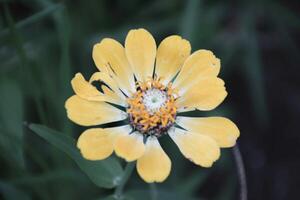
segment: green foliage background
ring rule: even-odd
[[[278,1],[240,1],[236,2],[191,0],[156,0],[152,1],[128,0],[100,1],[18,0],[2,1],[0,8],[0,121],[0,197],[6,200],[33,199],[51,200],[78,199],[115,199],[110,196],[122,175],[125,162],[114,157],[107,160],[93,163],[82,159],[73,142],[84,129],[75,125],[67,119],[64,107],[65,100],[73,93],[69,83],[74,74],[80,71],[87,77],[96,71],[91,55],[92,45],[106,37],[112,37],[122,42],[130,29],[144,27],[154,35],[158,43],[165,37],[172,34],[179,34],[191,42],[193,51],[199,49],[212,49],[222,62],[221,78],[224,78],[229,92],[229,97],[221,107],[208,114],[228,116],[238,122],[242,135],[247,134],[243,125],[246,119],[240,118],[242,110],[245,106],[251,109],[256,126],[262,128],[267,127],[271,116],[269,115],[264,82],[264,68],[261,38],[276,36],[284,37],[284,42],[279,39],[279,44],[273,44],[273,49],[284,48],[286,53],[298,61],[299,50],[289,30],[299,30],[300,24],[299,17]],[[223,150],[221,159],[210,169],[199,168],[183,158],[175,146],[166,138],[162,138],[162,142],[173,163],[171,175],[164,184],[147,185],[134,173],[125,189],[126,199],[198,199],[231,200],[237,197],[238,187],[235,169],[230,149]],[[242,94],[249,100],[246,106],[239,99]],[[152,194],[155,186],[158,192]],[[272,38],[268,38],[267,42],[273,42]],[[244,86],[234,86],[240,83]],[[230,96],[235,93],[234,99]]]

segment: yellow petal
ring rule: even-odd
[[[191,48],[190,44],[187,40],[183,39],[180,36],[174,35],[166,38],[161,42],[159,46],[157,51],[156,64],[155,72],[159,77],[163,77],[163,83],[166,84],[171,81],[171,80],[178,72],[182,66],[184,62],[190,54],[191,50]]]
[[[65,104],[65,108],[67,109],[67,114],[70,120],[80,125],[87,126],[96,125],[117,121],[122,120],[126,118],[127,114],[124,112],[104,102],[90,101],[85,100],[76,95],[74,95],[67,100]]]
[[[216,77],[208,77],[210,78],[202,79],[200,80],[186,90],[183,90],[182,93],[176,102],[179,108],[183,108],[190,107],[205,111],[214,109],[215,108],[220,104],[221,104],[227,95],[226,89],[225,89],[223,80]]]
[[[214,161],[216,161],[220,156],[220,149],[217,144],[211,137],[191,132],[184,131],[175,127],[168,132],[170,136],[177,145],[184,156],[196,164],[201,166],[204,167],[211,167]]]
[[[144,154],[145,150],[145,146],[143,142],[143,136],[142,134],[137,132],[134,132],[130,134],[128,133],[120,134],[116,139],[114,144],[114,148],[117,155],[123,158],[128,162],[130,162],[136,160],[142,156]]]
[[[92,101],[104,101],[113,103],[124,106],[126,105],[125,97],[121,97],[113,92],[113,93],[106,95],[105,93],[101,93],[97,88],[92,85],[92,81],[90,81],[90,83],[85,80],[81,73],[77,73],[71,82],[74,92],[80,97],[87,100]],[[109,84],[110,83],[106,84],[109,85]]]
[[[179,113],[192,111],[196,110],[196,108],[188,107],[181,107],[177,109],[178,114]]]
[[[200,79],[201,79],[213,76],[217,76],[220,70],[220,60],[217,58],[215,56],[211,51],[205,50],[198,50],[188,57],[175,80],[173,84],[173,87],[177,88],[180,94],[181,89],[185,88],[187,89],[196,82]]]
[[[127,105],[127,104],[126,100],[122,99],[120,99],[120,97],[109,88],[107,86],[103,85],[102,84],[101,89],[102,89],[104,94],[111,99],[106,102],[110,102],[113,103],[126,107]]]
[[[150,33],[144,29],[136,29],[129,31],[129,32],[126,38],[125,43],[125,49],[127,58],[134,73],[138,81],[145,81],[149,78],[147,77],[152,77],[153,72],[156,53],[156,44],[154,39]]]
[[[165,152],[164,152],[159,143],[157,139],[157,138],[152,136],[147,139],[145,152],[143,156],[137,160],[137,170],[139,174],[143,180],[149,183],[154,182],[162,182],[167,178],[170,173],[171,169],[171,162],[169,158]]]
[[[100,160],[104,159],[108,157],[112,154],[113,150],[113,137],[112,133],[109,132],[104,129],[98,128],[92,128],[94,129],[89,129],[83,132],[80,136],[77,143],[77,146],[80,150],[83,157],[89,160]]]
[[[204,135],[211,137],[217,142],[220,147],[231,147],[235,145],[236,141],[240,134],[239,130],[235,124],[230,120],[226,118],[222,117],[177,117],[176,119],[176,123],[185,129],[189,131]]]
[[[109,73],[116,81],[124,93],[128,95],[131,93],[135,92],[135,84],[132,70],[126,57],[124,47],[120,43],[115,40],[108,38],[104,38],[101,42],[94,45],[93,52],[93,58],[95,63],[97,67],[100,71]]]
[[[117,135],[131,132],[132,128],[128,125],[123,125],[125,126],[120,126],[116,127],[103,129],[101,128],[95,128],[89,129],[83,132],[80,136],[77,142],[77,146],[80,150],[84,158],[91,160],[99,160],[104,159],[111,155],[113,151],[113,144]]]
[[[108,93],[106,89],[103,90],[107,93],[104,92],[105,95],[111,98],[111,101],[116,101],[112,103],[114,103],[125,106],[127,105],[126,101],[126,97],[124,95],[120,90],[118,86],[114,80],[106,73],[102,72],[97,72],[93,74],[90,79],[89,82],[91,84],[95,81],[97,81],[105,83],[110,89],[113,93],[109,92]],[[102,89],[107,87],[105,86],[106,87],[102,87]]]

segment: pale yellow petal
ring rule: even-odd
[[[152,77],[153,72],[156,53],[156,44],[154,39],[150,33],[144,29],[137,29],[133,30],[130,30],[126,38],[125,43],[125,49],[127,58],[138,81],[145,81],[149,78],[147,77]]]
[[[131,125],[127,124],[127,125],[118,126],[116,127],[104,128],[105,130],[114,134],[114,140],[121,134],[130,133],[132,132],[132,128]]]
[[[80,125],[86,126],[97,125],[116,121],[123,120],[127,117],[127,114],[124,112],[104,102],[90,101],[85,100],[76,95],[74,95],[67,100],[65,104],[65,108],[66,108],[69,119],[76,123]]]
[[[112,133],[100,128],[92,128],[94,129],[89,129],[83,132],[80,136],[77,143],[77,146],[80,150],[83,157],[89,160],[101,160],[106,158],[110,156],[113,152],[113,137]]]
[[[173,79],[182,66],[184,62],[190,54],[191,50],[190,42],[184,39],[183,40],[180,36],[174,35],[166,38],[161,42],[157,50],[156,65],[155,71],[156,75],[163,78],[162,83],[166,84],[171,81],[172,77]]]
[[[142,156],[144,154],[145,150],[145,146],[143,142],[143,136],[142,134],[137,132],[132,132],[134,133],[126,133],[118,135],[115,141],[114,146],[115,151],[118,156],[123,158],[128,162],[130,162],[136,160]]]
[[[80,150],[84,158],[91,160],[99,160],[104,159],[111,155],[113,151],[113,144],[115,140],[115,139],[119,134],[123,134],[131,132],[132,128],[128,125],[123,125],[125,126],[120,126],[116,127],[103,129],[101,128],[95,128],[89,129],[83,132],[80,136],[77,142],[77,146]]]
[[[93,74],[90,79],[89,82],[91,84],[95,81],[97,81],[105,83],[110,89],[113,93],[109,92],[105,89],[104,90],[104,94],[108,97],[110,97],[110,101],[114,101],[116,102],[112,102],[120,105],[125,106],[127,105],[126,101],[126,97],[124,95],[120,90],[117,84],[107,73],[101,72],[97,72]],[[102,87],[102,89],[108,87],[104,86],[106,87]],[[106,90],[106,94],[105,92]]]
[[[95,63],[97,67],[100,71],[108,73],[115,79],[119,86],[125,94],[129,95],[135,91],[135,84],[132,70],[126,57],[124,47],[120,43],[115,40],[108,38],[104,38],[101,42],[94,45],[93,52],[93,58]]]
[[[86,81],[81,73],[77,73],[74,77],[71,82],[73,89],[76,94],[82,98],[89,100],[98,100],[103,101],[105,98],[105,96],[100,93],[97,89]]]
[[[144,181],[149,182],[147,183],[156,182],[162,182],[167,178],[170,173],[171,169],[171,162],[169,158],[162,148],[161,147],[156,137],[149,137],[147,140],[146,144],[146,148],[145,152],[143,156],[137,160],[137,169],[138,173]]]
[[[188,107],[181,107],[177,109],[178,114],[179,113],[192,111],[196,110],[196,108]]]
[[[220,147],[231,147],[235,145],[236,141],[240,134],[239,130],[235,124],[230,120],[226,118],[222,117],[177,117],[176,119],[176,123],[185,129],[189,131],[204,135],[211,137],[217,142]]]
[[[107,86],[103,85],[102,84],[101,89],[102,89],[104,94],[108,97],[110,98],[110,100],[106,102],[109,102],[120,105],[126,107],[127,105],[127,104],[126,100],[122,99],[120,99],[120,97],[109,88]]]
[[[168,132],[170,136],[177,145],[183,155],[194,163],[203,167],[211,167],[214,162],[220,157],[220,148],[219,148],[217,143],[211,137],[187,131],[182,130],[177,128],[173,128]]]
[[[210,78],[202,79],[200,80],[186,90],[183,90],[182,93],[176,102],[178,107],[181,108],[188,108],[190,107],[205,111],[214,109],[215,108],[220,104],[221,104],[227,95],[223,80],[216,77],[208,77]]]
[[[113,103],[118,104],[124,106],[126,105],[125,97],[121,97],[113,92],[113,94],[110,94],[106,95],[106,94],[101,92],[95,87],[91,84],[92,82],[91,80],[90,83],[85,80],[81,73],[77,73],[71,82],[74,92],[80,97],[87,100],[92,101],[104,101]]]
[[[217,76],[220,70],[220,60],[217,58],[215,56],[211,51],[205,50],[198,50],[188,57],[175,80],[172,86],[176,88],[180,91],[178,92],[180,93],[182,89],[187,89],[200,79],[201,79],[213,76]]]

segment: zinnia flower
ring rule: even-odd
[[[163,182],[171,172],[171,162],[168,156],[162,148],[159,142],[160,137],[167,135],[174,141],[183,155],[197,165],[204,167],[210,167],[220,157],[220,148],[233,147],[239,135],[239,131],[235,124],[227,118],[219,117],[196,117],[180,116],[182,112],[195,110],[206,111],[214,109],[223,101],[227,94],[223,80],[217,77],[220,70],[220,60],[209,50],[199,50],[190,55],[191,47],[189,42],[176,35],[170,36],[163,40],[157,48],[155,40],[149,32],[144,29],[130,30],[125,40],[125,48],[117,41],[109,38],[105,38],[93,46],[93,59],[99,71],[94,73],[87,82],[81,73],[77,73],[71,82],[75,94],[67,100],[65,105],[68,116],[73,122],[83,126],[92,126],[80,135],[77,145],[84,158],[91,160],[99,160],[107,158],[114,152],[120,157],[129,162],[137,160],[137,172],[145,182]],[[101,128],[95,126],[108,123],[113,127]],[[111,123],[111,122],[122,121],[124,125],[112,126],[119,123]]]

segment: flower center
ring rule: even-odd
[[[154,113],[159,111],[160,108],[165,106],[165,104],[167,101],[167,95],[165,91],[162,91],[158,89],[154,88],[155,89],[150,89],[146,90],[146,91],[143,96],[142,103],[143,104],[144,104],[146,109],[150,114],[154,114]]]
[[[166,86],[160,83],[160,78],[154,78],[144,82],[137,83],[137,92],[130,98],[128,98],[128,104],[127,113],[129,114],[130,122],[133,128],[138,131],[144,134],[150,135],[154,135],[158,137],[166,133],[166,132],[174,123],[177,109],[175,105],[175,99],[174,97],[176,93],[171,87],[171,83]]]

